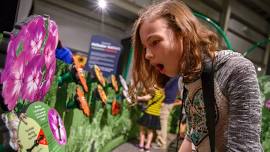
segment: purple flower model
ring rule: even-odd
[[[44,43],[46,33],[45,24],[44,18],[41,16],[39,16],[35,18],[27,25],[28,32],[27,37],[28,43],[26,44],[28,49],[27,53],[26,51],[28,58],[28,60],[32,60],[30,59],[37,54],[41,54],[41,49],[43,41]]]
[[[2,82],[9,77],[10,72],[12,65],[14,65],[17,59],[18,60],[25,60],[25,54],[22,52],[27,49],[25,45],[24,44],[26,40],[24,39],[24,35],[26,35],[27,31],[27,30],[23,28],[20,32],[16,35],[12,33],[10,39],[9,43],[7,47],[7,54],[5,67],[2,73],[1,79],[1,83]]]
[[[58,40],[58,31],[57,26],[54,21],[50,21],[49,24],[50,29],[47,42],[45,46],[44,51],[45,63],[47,71],[43,71],[43,79],[45,74],[45,79],[42,80],[41,87],[39,94],[39,100],[43,100],[44,97],[48,91],[50,87],[54,77],[56,66],[56,62],[55,51],[57,46]]]
[[[27,66],[26,65],[25,72],[23,82],[24,83],[22,89],[22,99],[25,99],[31,101],[29,102],[33,102],[37,100],[38,98],[38,94],[40,90],[40,88],[42,77],[42,70],[44,63],[44,58],[40,55],[38,55],[33,58],[32,59]]]
[[[46,17],[36,15],[30,17],[20,24],[20,28],[15,28],[12,32],[10,36],[10,40],[7,49],[7,56],[5,66],[1,74],[1,83],[3,83],[3,90],[2,94],[4,98],[4,103],[8,105],[8,109],[11,110],[15,107],[18,99],[21,98],[32,102],[43,99],[49,89],[52,82],[55,71],[56,60],[55,57],[55,50],[57,45],[58,39],[58,30],[55,22]]]
[[[23,84],[24,68],[24,61],[21,59],[19,59],[19,60],[10,66],[10,72],[7,78],[6,77],[4,82],[3,80],[3,89],[2,96],[5,98],[4,103],[8,105],[8,109],[10,110],[15,108],[16,104],[18,99],[21,94],[21,88]]]
[[[52,108],[48,111],[48,119],[50,128],[53,135],[53,136],[58,143],[58,144],[63,145],[65,145],[67,141],[66,132],[63,121],[62,120],[60,116],[56,110]]]
[[[44,78],[41,83],[41,88],[38,96],[38,100],[43,100],[44,97],[50,88],[51,85],[53,81],[55,71],[56,67],[56,60],[53,60],[50,66],[46,72],[45,80]]]

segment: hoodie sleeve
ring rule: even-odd
[[[224,92],[228,100],[229,107],[228,120],[227,141],[227,145],[225,145],[226,151],[232,151],[236,152],[241,151],[258,152],[263,151],[260,142],[261,120],[261,101],[259,87],[256,72],[252,62],[242,56],[236,56],[228,59],[223,69],[231,72],[225,72],[227,80],[224,86]]]

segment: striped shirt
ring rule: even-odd
[[[146,110],[145,112],[148,114],[156,116],[160,116],[160,111],[162,103],[165,97],[165,94],[163,89],[155,89],[154,93],[153,98],[148,101],[147,105],[149,106]]]

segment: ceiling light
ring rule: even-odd
[[[102,9],[106,9],[107,5],[107,4],[106,0],[98,0],[98,6]]]

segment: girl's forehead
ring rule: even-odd
[[[142,24],[139,30],[140,35],[143,41],[146,41],[147,37],[148,37],[156,33],[157,34],[164,31],[164,33],[167,29],[168,31],[168,26],[166,20],[162,18],[157,18],[159,19],[152,20],[148,20],[142,23]]]
[[[163,17],[148,17],[150,18],[146,18],[143,22],[142,25],[145,24],[158,25],[156,24],[162,25],[166,27],[167,25],[167,20]]]

